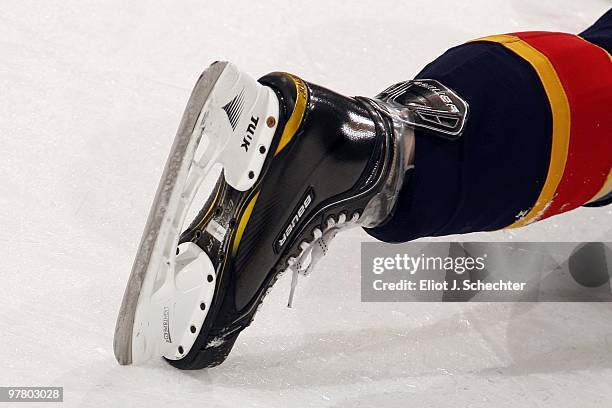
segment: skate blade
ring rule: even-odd
[[[265,157],[255,152],[268,151],[276,126],[257,126],[261,116],[272,116],[276,124],[278,117],[278,101],[270,89],[260,85],[227,62],[217,62],[210,66],[200,77],[193,90],[171,149],[141,240],[123,298],[117,321],[114,338],[114,351],[117,361],[122,365],[141,363],[153,357],[163,356],[170,359],[180,359],[189,352],[204,322],[215,290],[216,274],[211,260],[203,250],[193,243],[177,245],[187,212],[200,185],[215,163],[223,165],[226,182],[235,188],[244,191],[251,187],[259,175]],[[243,139],[244,130],[250,131],[250,141],[256,148],[244,150],[239,142]]]

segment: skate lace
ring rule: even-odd
[[[333,216],[328,217],[323,230],[317,227],[312,232],[312,241],[304,240],[299,244],[300,253],[295,257],[289,257],[287,261],[288,269],[291,269],[292,273],[291,287],[288,302],[288,307],[292,307],[294,296],[298,281],[299,274],[306,277],[310,275],[316,264],[321,258],[327,254],[330,242],[335,237],[338,232],[358,225],[357,222],[360,218],[360,213],[355,211],[349,220],[346,213],[342,212],[336,218]]]

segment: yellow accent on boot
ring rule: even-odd
[[[284,73],[287,75],[294,81],[296,88],[296,102],[292,113],[286,123],[277,148],[274,155],[278,155],[282,150],[293,138],[302,122],[306,108],[308,97],[307,87],[304,81],[300,78],[288,73]]]
[[[237,228],[235,238],[233,244],[232,251],[232,255],[236,255],[241,240],[245,229],[248,222],[252,213],[254,207],[259,195],[258,191],[251,199],[247,205],[242,215]]]

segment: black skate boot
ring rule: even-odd
[[[309,273],[317,259],[326,252],[327,243],[339,230],[355,225],[371,227],[383,223],[390,215],[405,172],[410,167],[413,142],[412,128],[423,124],[440,129],[449,137],[457,136],[463,127],[467,106],[458,114],[433,103],[439,95],[424,86],[400,84],[385,91],[375,99],[346,97],[286,73],[269,74],[256,82],[227,63],[214,63],[201,77],[192,94],[166,167],[125,294],[115,336],[115,354],[121,364],[139,362],[162,354],[173,366],[183,369],[196,369],[218,365],[225,360],[240,332],[249,325],[265,295],[283,271],[289,269],[293,272],[292,297],[298,274]],[[177,239],[186,211],[204,174],[209,171],[213,163],[221,163],[223,170],[208,201],[186,231]],[[201,158],[197,158],[196,149],[201,143],[206,145]],[[452,94],[453,104],[462,102]]]

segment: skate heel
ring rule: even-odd
[[[245,191],[253,186],[260,174],[278,124],[279,100],[271,89],[262,85],[227,62],[215,62],[201,75],[192,92],[172,147],[149,215],[123,299],[116,326],[114,341],[115,356],[120,364],[141,363],[153,357],[163,356],[171,360],[181,359],[190,351],[202,327],[215,291],[216,271],[208,255],[198,246],[191,242],[178,245],[178,240],[189,208],[200,185],[215,164],[223,166],[225,182],[236,190]]]

